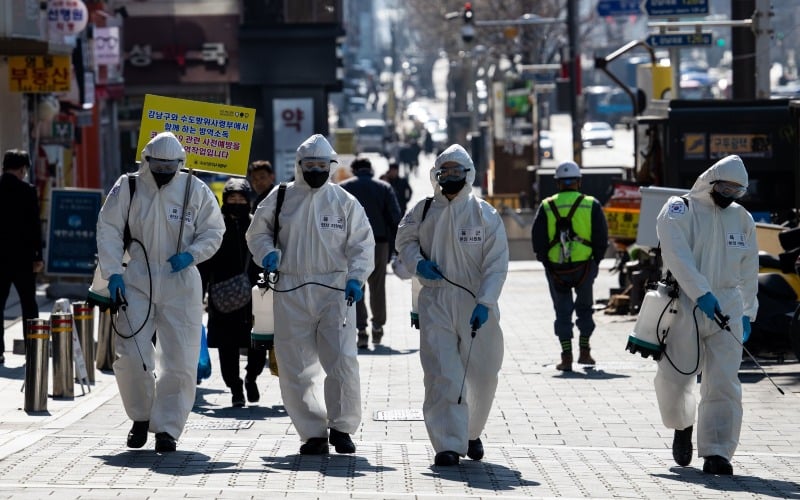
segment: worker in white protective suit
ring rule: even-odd
[[[127,440],[127,447],[140,448],[146,443],[148,430],[156,434],[155,451],[173,452],[194,403],[203,311],[201,278],[195,264],[206,260],[216,253],[222,241],[225,225],[217,200],[206,184],[180,169],[187,155],[177,138],[169,131],[154,136],[143,149],[140,168],[134,176],[135,190],[132,198],[128,175],[122,175],[111,189],[100,212],[97,227],[98,263],[102,277],[109,282],[108,288],[112,299],[128,301],[115,319],[116,339],[116,358],[113,369],[126,413],[134,421]],[[123,237],[127,221],[133,241],[127,250],[131,260],[123,267]],[[157,331],[156,346],[151,340]]]
[[[275,323],[274,343],[279,373],[279,384],[284,405],[302,441],[300,454],[316,455],[329,453],[328,443],[334,445],[337,453],[355,453],[355,446],[350,435],[358,429],[361,421],[360,377],[356,343],[354,307],[347,307],[362,298],[362,286],[374,268],[374,240],[366,213],[359,202],[341,187],[328,181],[338,165],[336,153],[323,135],[315,134],[300,145],[296,152],[295,180],[287,185],[276,222],[276,212],[281,189],[273,189],[257,208],[246,236],[254,261],[262,266],[266,273],[275,273],[274,315]]]
[[[681,466],[688,466],[693,456],[692,435],[696,414],[698,455],[704,458],[703,472],[730,475],[733,471],[730,461],[738,444],[742,419],[742,395],[738,375],[742,354],[741,341],[749,336],[751,320],[757,316],[758,249],[754,221],[749,212],[735,201],[747,192],[748,174],[739,156],[731,155],[720,160],[699,176],[687,196],[669,198],[657,217],[657,229],[664,265],[675,278],[680,288],[678,309],[666,339],[666,355],[660,359],[655,380],[655,389],[664,426],[674,429],[673,458]],[[699,411],[694,394],[696,375],[702,372]],[[714,317],[728,316],[730,332],[720,327]]]
[[[406,214],[398,229],[396,248],[406,268],[415,270],[423,286],[419,294],[420,356],[424,374],[425,395],[423,409],[426,428],[436,454],[435,465],[456,465],[464,455],[479,461],[485,453],[480,439],[494,398],[503,357],[503,338],[499,323],[498,301],[508,270],[508,243],[503,222],[495,209],[471,192],[476,171],[471,158],[461,145],[452,145],[437,157],[430,173],[435,195],[426,210],[426,200],[421,201]]]

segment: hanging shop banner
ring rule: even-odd
[[[50,0],[47,6],[47,18],[51,32],[57,33],[63,35],[76,35],[85,29],[88,23],[89,16],[87,6],[80,0]]]
[[[98,27],[94,29],[94,38],[93,36],[95,64],[100,65],[112,66],[120,64],[121,61],[119,44],[120,40],[119,27]]]
[[[71,188],[53,188],[51,194],[48,223],[47,240],[45,251],[46,273],[55,276],[92,276],[96,265],[96,227],[103,196],[103,190]]]
[[[40,93],[51,93],[66,92],[70,91],[71,60],[69,55],[31,55],[27,56],[8,56],[9,90],[13,92]]]
[[[231,175],[246,176],[255,115],[255,109],[228,105],[158,96],[149,94],[145,96],[137,151],[142,151],[149,140],[159,133],[166,131],[172,132],[183,145],[187,153],[186,168],[202,171]]]
[[[275,157],[273,163],[277,182],[289,181],[295,176],[294,166],[296,151],[302,142],[313,134],[313,98],[301,98],[299,99],[273,99],[273,125]]]

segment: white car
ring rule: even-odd
[[[605,146],[610,149],[614,147],[613,129],[609,123],[603,122],[587,122],[582,126],[581,134],[582,144],[585,149],[596,145]]]

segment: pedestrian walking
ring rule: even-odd
[[[423,411],[427,433],[436,452],[435,464],[442,466],[456,465],[464,455],[478,461],[485,455],[481,437],[493,402],[503,358],[503,337],[499,322],[498,300],[508,271],[508,242],[503,223],[496,210],[472,193],[475,170],[472,160],[462,146],[452,145],[437,157],[430,174],[434,190],[433,199],[420,201],[406,215],[399,226],[396,245],[401,258],[408,269],[415,269],[422,285],[419,295],[420,358],[424,374],[425,393]]]
[[[275,175],[274,170],[270,162],[266,160],[256,160],[249,165],[247,171],[247,178],[253,191],[256,193],[252,203],[251,213],[255,213],[258,205],[269,193],[273,188],[275,184]]]
[[[659,362],[654,384],[663,425],[674,430],[672,450],[674,459],[680,466],[689,466],[693,455],[692,434],[696,418],[698,454],[704,458],[703,472],[727,475],[734,473],[730,461],[738,445],[743,415],[741,386],[738,375],[742,357],[742,342],[750,335],[750,321],[756,317],[758,306],[758,247],[754,222],[750,213],[735,201],[747,193],[748,175],[740,156],[730,155],[719,160],[699,176],[686,196],[670,198],[658,214],[656,227],[664,266],[677,282],[680,290],[676,314],[669,329],[665,354]],[[694,391],[696,376],[701,372],[699,411]],[[728,329],[722,327],[729,318]]]
[[[12,284],[15,288],[19,297],[24,326],[27,320],[37,318],[39,314],[36,298],[36,274],[43,270],[42,241],[38,196],[35,187],[27,182],[28,174],[31,165],[28,152],[17,149],[10,149],[5,152],[2,165],[3,171],[0,181],[0,226],[0,232],[13,240],[0,245],[0,260],[3,264],[0,268],[0,310],[4,311]],[[4,324],[0,323],[0,365],[5,363],[5,355]]]
[[[533,250],[538,260],[543,262],[555,313],[554,330],[561,347],[561,361],[555,368],[567,372],[572,371],[573,312],[576,318],[575,325],[579,331],[579,364],[595,365],[590,350],[590,340],[595,328],[593,317],[593,287],[600,263],[608,246],[608,232],[607,223],[600,203],[593,197],[581,193],[581,171],[576,163],[569,161],[558,165],[554,176],[559,193],[544,199],[536,213],[532,229]]]
[[[385,289],[386,267],[393,252],[396,233],[401,214],[394,191],[388,183],[373,178],[374,172],[370,160],[366,158],[356,158],[350,166],[354,176],[341,183],[341,187],[354,196],[361,204],[366,212],[375,242],[374,269],[368,278],[370,310],[372,314],[371,325],[372,342],[376,345],[381,344],[384,334],[383,327],[386,322],[386,296]],[[356,304],[357,347],[364,350],[368,347],[369,337],[366,331],[368,320],[366,299],[362,298]]]
[[[275,325],[274,344],[279,373],[279,384],[284,405],[302,441],[301,454],[327,454],[331,443],[338,453],[355,453],[355,446],[350,436],[361,423],[361,402],[359,369],[354,331],[354,314],[347,301],[356,302],[362,298],[362,286],[374,268],[374,241],[367,216],[360,203],[339,185],[329,182],[338,164],[336,153],[323,135],[314,134],[297,148],[294,179],[284,190],[273,190],[257,209],[247,233],[247,242],[255,262],[261,263],[266,273],[276,273],[274,300]]]
[[[146,443],[148,430],[155,433],[155,451],[174,452],[195,399],[203,311],[201,278],[196,266],[216,253],[222,241],[225,225],[216,197],[206,184],[180,169],[185,163],[186,153],[177,138],[170,132],[162,132],[151,139],[143,149],[140,168],[131,182],[128,175],[122,175],[111,189],[100,212],[97,227],[98,265],[113,300],[126,301],[114,324],[118,335],[115,341],[116,355],[113,370],[126,413],[133,423],[127,439],[128,448],[141,448]],[[131,260],[123,265],[127,227],[133,242],[126,248]],[[150,341],[157,330],[156,345]]]
[[[379,178],[390,184],[395,192],[395,196],[399,205],[401,215],[406,213],[407,205],[411,198],[413,193],[407,178],[400,175],[399,170],[399,164],[395,161],[390,161],[387,172]]]
[[[251,218],[249,214],[251,189],[247,179],[231,178],[223,186],[221,211],[225,222],[225,231],[220,248],[210,259],[198,265],[208,292],[208,348],[217,348],[222,378],[231,393],[233,407],[245,407],[245,390],[248,403],[259,402],[260,396],[256,379],[264,371],[268,351],[251,348],[251,334],[253,323],[253,309],[251,300],[242,306],[231,310],[232,305],[218,297],[212,290],[215,286],[246,276],[250,286],[254,286],[258,278],[258,268],[252,261],[245,237]],[[240,349],[247,349],[247,361],[244,382],[240,376]]]

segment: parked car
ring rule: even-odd
[[[598,145],[610,148],[614,147],[613,129],[609,123],[605,122],[586,122],[583,126],[581,132],[582,144],[584,148]]]
[[[384,154],[386,149],[385,143],[388,132],[387,124],[383,119],[363,119],[357,120],[355,130],[355,136],[356,148],[358,153],[373,152]]]

